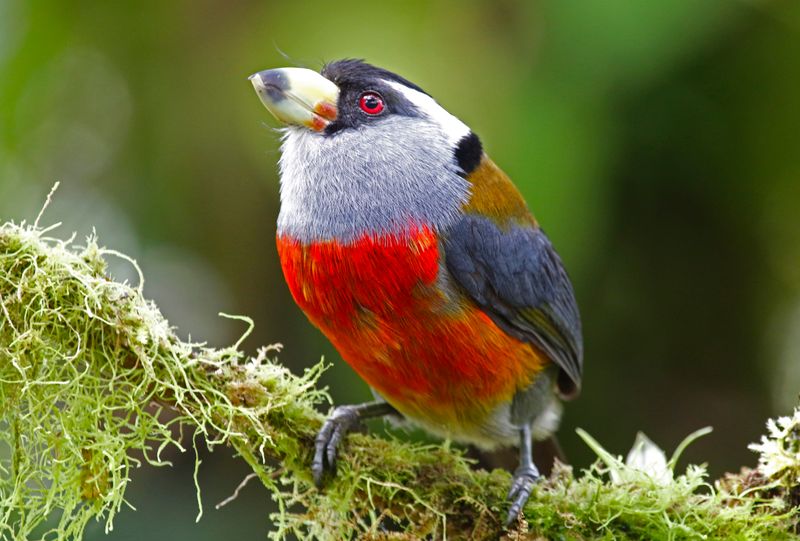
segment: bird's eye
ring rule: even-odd
[[[362,111],[363,111],[369,115],[377,115],[384,111],[385,105],[383,98],[378,94],[374,92],[366,92],[361,95],[359,99],[359,105]]]

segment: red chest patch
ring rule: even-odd
[[[420,286],[433,283],[438,273],[438,248],[435,236],[428,228],[404,235],[378,238],[364,237],[344,246],[335,240],[303,245],[295,240],[279,236],[277,243],[283,271],[294,299],[312,321],[320,327],[334,326],[345,329],[357,324],[364,313],[382,314],[408,310],[414,302],[413,291]]]
[[[470,301],[456,292],[457,287],[447,287],[449,294],[442,290],[439,276],[440,256],[436,235],[425,227],[402,235],[362,238],[347,244],[331,241],[304,244],[280,235],[277,242],[282,268],[293,297],[312,322],[331,340],[346,361],[374,388],[403,413],[431,424],[446,426],[458,425],[467,430],[466,425],[479,422],[498,403],[509,400],[516,390],[527,385],[546,362],[533,348],[507,335]]]

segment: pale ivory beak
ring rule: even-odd
[[[257,72],[249,77],[260,99],[266,108],[280,121],[288,124],[304,126],[316,131],[321,131],[332,121],[336,119],[339,88],[332,82],[316,72],[306,68],[279,68]]]

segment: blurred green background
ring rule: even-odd
[[[326,60],[356,56],[397,72],[421,85],[480,135],[488,152],[517,182],[562,255],[574,280],[585,328],[586,362],[584,394],[567,408],[560,439],[574,464],[584,467],[592,457],[573,431],[582,426],[614,452],[625,453],[639,429],[670,451],[691,430],[710,424],[716,431],[689,449],[687,460],[709,463],[714,476],[755,461],[745,444],[758,438],[767,416],[789,411],[800,389],[800,5],[794,0],[545,1],[269,2],[178,1],[166,2],[56,2],[0,0],[0,219],[33,220],[55,180],[62,184],[43,221],[63,223],[58,234],[85,236],[95,227],[103,243],[137,258],[147,278],[145,289],[184,336],[225,345],[244,331],[239,323],[219,318],[218,311],[251,315],[258,326],[246,346],[283,342],[283,361],[298,371],[324,357],[335,364],[323,378],[338,404],[370,398],[367,389],[293,304],[281,276],[273,238],[278,207],[278,134],[246,78],[255,71],[289,64],[317,68]],[[109,539],[262,538],[268,526],[268,494],[253,483],[229,507],[213,509],[248,473],[228,449],[205,456],[200,477],[207,512],[199,525],[191,477],[192,454],[172,456],[177,468],[137,471],[128,498],[139,511],[121,514]],[[111,271],[119,278],[136,279],[128,264],[114,261]],[[105,538],[98,524],[88,538]]]

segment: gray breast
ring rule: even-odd
[[[378,235],[397,233],[412,224],[442,228],[453,222],[469,195],[468,182],[461,176],[451,148],[441,128],[433,122],[405,117],[390,117],[375,124],[326,136],[301,128],[288,128],[284,140],[280,162],[281,178],[281,209],[278,221],[278,232],[306,242],[327,239],[350,241],[367,234]]]

